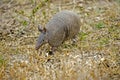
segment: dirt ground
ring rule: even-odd
[[[120,78],[120,0],[0,0],[0,80],[119,80]],[[35,44],[37,39],[40,34],[37,27],[39,24],[45,27],[45,25],[54,14],[63,10],[70,10],[76,12],[80,17],[80,21],[81,25],[80,27],[80,31],[77,37],[78,41],[74,44],[71,44],[71,40],[67,41],[58,48],[54,55],[48,55],[49,49],[50,51],[50,46],[47,44],[43,46],[37,52],[35,49]]]

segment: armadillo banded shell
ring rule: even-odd
[[[52,19],[50,19],[46,26],[48,39],[49,44],[53,47],[53,46],[56,47],[62,44],[62,42],[64,42],[66,40],[73,38],[79,31],[80,27],[80,23],[79,19],[80,19],[78,15],[76,13],[69,11],[64,11],[60,12],[54,15]]]

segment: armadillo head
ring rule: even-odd
[[[35,49],[38,50],[43,44],[47,43],[48,39],[47,38],[46,28],[42,28],[41,26],[38,26],[38,30],[42,33],[39,35],[39,37],[36,44]]]

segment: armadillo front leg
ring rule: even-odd
[[[50,52],[49,50],[49,55],[53,55],[54,53],[57,49],[57,47],[52,47]]]
[[[56,51],[57,49],[57,47],[52,47],[52,51]]]

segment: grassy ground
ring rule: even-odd
[[[1,0],[0,3],[0,80],[119,80],[120,78],[120,1],[118,0],[81,0],[49,0]],[[51,47],[47,44],[42,47],[38,52],[35,49],[35,44],[39,33],[37,29],[38,23],[44,26],[55,13],[65,9],[72,10],[80,15],[81,21],[81,27],[76,44],[72,45],[71,41],[67,41],[62,45],[58,49],[55,54],[51,56],[47,54]]]

